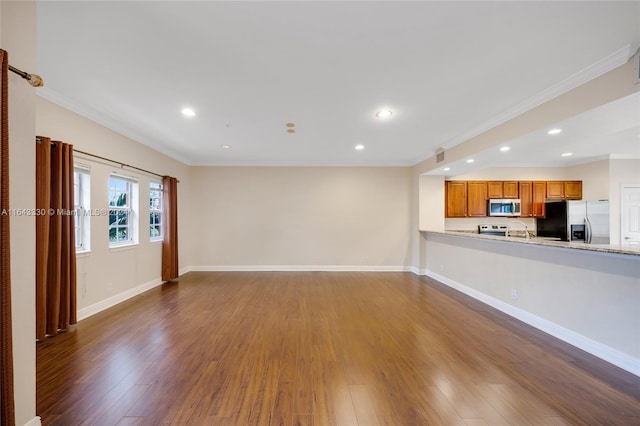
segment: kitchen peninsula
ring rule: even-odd
[[[420,272],[562,340],[635,374],[640,376],[640,250],[613,246],[593,246],[534,238],[530,239],[481,235],[467,232],[421,231],[421,250],[424,254]]]
[[[536,219],[532,217],[446,217],[446,181],[455,181],[441,176],[423,175],[419,177],[419,272],[460,291],[509,315],[626,370],[640,376],[640,247],[620,245],[620,225],[618,219],[611,221],[611,245],[589,245],[536,238]],[[503,182],[503,199],[505,182],[573,182],[582,181],[582,199],[593,200],[609,198],[612,218],[620,218],[620,184],[632,181],[638,162],[634,160],[619,160],[615,159],[567,168],[491,168],[455,177],[465,181]],[[477,234],[481,224],[507,225],[510,231],[524,231],[525,227],[534,234],[532,239]]]
[[[445,234],[466,237],[486,239],[511,243],[517,243],[537,245],[565,249],[570,249],[592,251],[603,253],[625,255],[640,256],[640,245],[601,244],[590,244],[569,242],[546,238],[534,237],[527,239],[522,236],[516,237],[507,236],[485,235],[473,232],[465,231],[458,231],[452,230],[443,232]]]

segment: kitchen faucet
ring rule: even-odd
[[[528,231],[528,226],[523,222],[517,220],[513,220],[508,223],[508,236],[510,236],[511,226],[511,225],[516,223],[521,225],[524,226],[525,235],[525,239],[529,240],[531,237],[529,229]]]

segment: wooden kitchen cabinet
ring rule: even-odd
[[[564,181],[564,193],[565,199],[572,200],[582,200],[582,181]]]
[[[546,181],[546,198],[556,200],[578,200],[582,199],[582,181]]]
[[[445,216],[449,218],[454,217],[467,217],[467,181],[446,181],[445,186]]]
[[[521,217],[545,217],[545,200],[550,199],[554,200],[571,199],[582,200],[582,181],[445,181],[445,214],[446,218],[465,217],[487,217],[487,200],[491,198],[521,198]]]
[[[519,198],[519,186],[517,181],[504,181],[503,184],[503,198]]]
[[[503,198],[508,199],[514,199],[519,198],[519,186],[517,181],[487,181],[487,193],[488,198],[493,199],[499,199]]]
[[[519,192],[521,203],[521,217],[533,217],[533,182],[528,182],[522,181],[518,182],[519,186]]]
[[[469,181],[467,184],[467,215],[470,217],[483,217],[487,216],[487,204],[488,186],[486,181]]]
[[[498,199],[503,198],[504,198],[503,193],[503,182],[501,181],[489,181],[487,182],[487,186],[488,198]]]
[[[521,217],[544,217],[545,213],[546,183],[545,181],[523,181],[519,182],[519,195],[521,202]]]
[[[551,199],[565,199],[565,188],[564,181],[546,181],[546,198]]]
[[[532,217],[545,217],[545,201],[547,197],[546,191],[547,187],[544,181],[534,181],[532,184]]]

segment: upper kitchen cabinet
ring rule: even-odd
[[[533,217],[533,201],[532,188],[533,182],[528,181],[519,182],[519,191],[521,203],[521,217]]]
[[[486,181],[467,181],[468,201],[467,214],[471,217],[485,217],[487,213],[488,186]]]
[[[551,199],[564,199],[565,195],[564,190],[564,181],[547,181],[546,188],[546,198]]]
[[[503,186],[503,181],[487,181],[488,198],[500,199],[498,198],[504,198],[503,193],[504,195]]]
[[[507,181],[503,182],[503,198],[519,198],[519,186],[517,181]]]
[[[521,217],[544,217],[545,213],[545,206],[546,190],[547,186],[545,181],[523,181],[519,183],[519,194],[521,201]]]
[[[532,217],[544,217],[546,212],[545,212],[546,188],[545,182],[541,181],[534,181],[532,185]]]
[[[488,181],[487,186],[488,198],[493,199],[498,199],[503,198],[512,199],[518,198],[519,194],[518,183],[517,181]]]
[[[450,218],[453,217],[467,217],[467,181],[447,181],[445,187],[445,216]]]
[[[565,200],[578,200],[582,199],[582,181],[547,181],[546,188],[546,199]]]
[[[564,190],[565,198],[571,200],[582,200],[582,181],[564,181]]]
[[[488,198],[518,198],[519,193],[518,190],[518,181],[511,181],[491,180],[487,182],[487,194]]]
[[[445,201],[446,209],[445,213],[447,218],[466,217],[487,217],[487,200],[492,198],[521,199],[521,217],[545,217],[545,199],[553,199],[562,200],[567,199],[582,199],[582,181],[445,181]]]

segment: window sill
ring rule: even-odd
[[[149,241],[149,243],[153,245],[162,244],[163,240],[162,238],[160,239],[154,239]]]
[[[110,252],[115,252],[129,250],[137,248],[139,244],[137,243],[125,243],[127,244],[111,245],[109,247]]]
[[[76,258],[79,258],[89,256],[87,255],[91,254],[91,250],[84,250],[80,251],[76,251]]]

